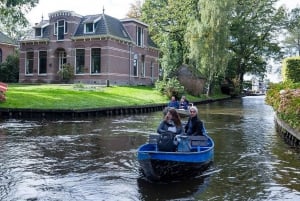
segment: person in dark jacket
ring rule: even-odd
[[[168,103],[168,107],[175,108],[175,109],[179,109],[179,104],[175,97],[176,96],[172,96],[170,102]]]
[[[190,116],[187,123],[184,128],[186,135],[191,136],[204,135],[205,131],[204,128],[203,123],[198,117],[198,111],[197,107],[193,106],[191,106],[189,110],[190,112]]]
[[[174,141],[176,135],[182,135],[184,132],[179,115],[175,109],[171,108],[172,109],[168,109],[167,113],[164,118],[164,119],[160,124],[157,129],[157,133],[161,134],[160,135],[158,139],[157,146],[159,151],[176,151],[178,143]]]
[[[183,134],[183,130],[184,132],[182,125],[179,115],[175,109],[169,109],[166,114],[163,121],[161,121],[161,122],[157,129],[157,133],[162,134],[162,133],[171,132],[175,134]]]

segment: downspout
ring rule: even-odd
[[[129,85],[131,85],[131,78],[132,64],[131,59],[132,61],[132,45],[130,42],[129,47]]]

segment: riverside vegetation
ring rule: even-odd
[[[287,123],[293,128],[299,132],[300,132],[300,57],[291,57],[283,60],[282,72],[283,82],[275,84],[270,85],[270,89],[267,91],[266,102],[273,107],[276,112],[278,117]]]
[[[267,103],[272,106],[277,113],[278,117],[287,123],[293,128],[299,132],[300,132],[300,83],[284,82],[282,83],[272,84],[267,92],[266,99],[266,103]]]

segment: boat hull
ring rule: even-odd
[[[198,175],[209,168],[213,162],[214,152],[214,144],[210,137],[210,141],[209,146],[194,147],[191,151],[178,152],[167,152],[157,151],[157,148],[156,144],[151,144],[147,143],[139,147],[137,154],[137,156],[142,172],[144,176],[151,180],[171,180],[189,177]]]

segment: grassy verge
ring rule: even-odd
[[[5,102],[0,102],[0,108],[19,108],[42,109],[82,109],[103,108],[108,107],[131,106],[157,104],[163,104],[169,101],[167,97],[162,95],[152,87],[140,86],[117,86],[109,87],[90,85],[57,85],[51,84],[35,85],[13,84],[9,84],[6,94],[7,98]],[[186,96],[191,102],[208,99],[204,96],[202,97],[196,97],[188,95]]]

